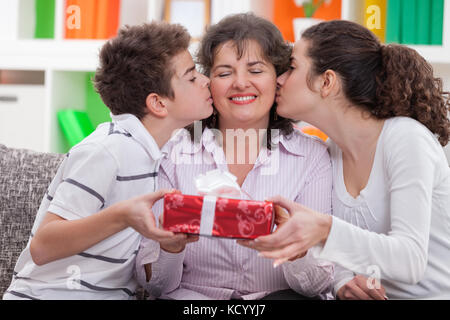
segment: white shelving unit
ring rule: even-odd
[[[28,18],[26,23],[19,21],[15,38],[0,39],[0,72],[13,72],[19,75],[27,75],[29,71],[41,72],[43,80],[38,84],[30,84],[24,83],[25,88],[39,86],[44,93],[42,97],[42,105],[38,121],[42,123],[42,129],[34,131],[34,139],[25,138],[21,141],[9,139],[10,135],[17,135],[27,130],[27,118],[35,117],[31,109],[35,106],[30,105],[28,111],[23,111],[19,120],[17,114],[6,112],[10,102],[0,102],[0,123],[5,122],[16,123],[16,131],[7,134],[0,130],[0,142],[12,147],[23,147],[41,151],[60,152],[65,149],[64,140],[56,118],[56,112],[61,109],[68,108],[82,108],[85,95],[85,74],[96,70],[98,63],[98,53],[104,42],[103,40],[65,40],[63,32],[65,0],[56,0],[55,40],[38,40],[32,39],[32,32],[28,29],[33,20]],[[450,90],[450,0],[445,0],[444,25],[444,41],[442,46],[412,46],[432,64],[437,75],[443,78],[446,90]],[[274,0],[212,0],[211,15],[212,23],[216,23],[223,17],[232,13],[251,11],[270,20]],[[147,21],[162,19],[164,10],[164,0],[122,0],[121,17],[120,24],[137,24]],[[342,18],[358,22],[362,21],[363,7],[363,1],[357,0],[342,0]],[[28,17],[33,0],[10,0],[21,10],[18,17]],[[0,97],[8,89],[8,85],[1,84]],[[192,44],[190,52],[195,52],[196,44]],[[450,160],[450,147],[447,147],[447,153]]]

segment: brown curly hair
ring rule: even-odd
[[[204,74],[209,77],[217,51],[225,42],[232,41],[235,45],[239,59],[244,54],[249,40],[254,40],[260,45],[264,58],[274,66],[278,76],[288,70],[290,63],[290,58],[292,51],[292,45],[285,41],[281,33],[276,26],[266,19],[257,16],[252,13],[244,13],[230,15],[224,18],[216,24],[208,28],[201,42],[196,57],[197,62],[200,66]],[[279,129],[282,135],[290,135],[293,131],[293,120],[276,115],[276,105],[275,101],[270,111],[270,118],[267,132],[268,136],[267,143],[267,148],[271,149],[271,129]],[[218,121],[214,120],[214,114],[208,118],[202,121],[203,128],[218,128]],[[193,138],[193,126],[189,126],[188,129]]]
[[[114,115],[130,113],[141,119],[146,115],[146,98],[152,92],[171,99],[175,96],[171,86],[171,80],[174,73],[171,62],[173,57],[184,50],[187,50],[190,42],[190,35],[183,26],[164,22],[153,22],[134,26],[126,26],[120,29],[117,36],[104,44],[100,52],[100,65],[97,69],[94,79],[94,84],[103,101]]]
[[[342,78],[344,95],[355,105],[365,109],[378,119],[384,119],[399,116],[410,117],[420,122],[436,135],[441,145],[445,146],[450,140],[450,93],[443,91],[442,80],[434,77],[432,66],[419,54],[413,49],[406,46],[394,44],[382,45],[374,34],[363,26],[349,21],[339,20],[333,20],[310,27],[302,34],[302,38],[310,42],[307,54],[312,60],[312,75],[318,75],[323,73],[327,70],[334,70]]]

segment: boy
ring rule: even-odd
[[[198,73],[188,50],[190,36],[182,26],[163,23],[153,23],[121,28],[117,37],[107,42],[100,51],[100,64],[95,76],[95,85],[104,102],[111,111],[112,122],[101,124],[92,134],[71,150],[61,165],[42,202],[36,218],[28,244],[17,261],[12,282],[3,299],[133,299],[137,285],[133,274],[136,255],[142,235],[157,241],[184,237],[157,228],[151,208],[169,190],[156,191],[157,174],[162,156],[160,149],[168,140],[175,129],[182,128],[196,120],[209,117],[213,111],[208,78]]]

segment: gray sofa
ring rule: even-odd
[[[8,148],[0,143],[0,300],[12,279],[13,271],[18,257],[27,244],[33,223],[41,201],[64,156],[63,154],[47,153],[41,153],[29,150]],[[136,299],[141,299],[145,296],[143,290],[139,288]]]

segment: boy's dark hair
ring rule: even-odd
[[[171,62],[172,57],[189,48],[190,36],[186,29],[181,25],[164,22],[153,22],[134,26],[126,26],[120,29],[116,37],[107,41],[100,51],[100,65],[97,69],[94,79],[94,84],[103,101],[114,115],[129,113],[142,120],[146,113],[146,98],[152,92],[164,97],[174,98],[174,93],[171,86],[171,81],[174,71]]]

